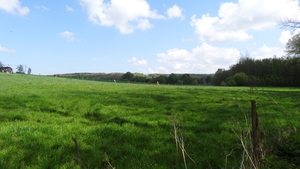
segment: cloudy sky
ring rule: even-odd
[[[187,1],[177,0],[68,0],[59,1],[38,0],[0,0],[0,62],[15,69],[20,64],[32,68],[32,73],[45,75],[62,73],[89,72],[138,72],[146,74],[153,73],[215,73],[219,67],[228,69],[230,65],[235,64],[242,55],[248,54],[252,58],[263,58],[276,56],[280,57],[284,55],[285,44],[295,32],[282,29],[276,24],[283,18],[300,16],[297,0],[213,0],[207,1],[191,0]]]

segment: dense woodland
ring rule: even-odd
[[[247,58],[241,58],[237,64],[231,66],[229,70],[219,69],[215,74],[213,81],[214,85],[223,86],[300,86],[300,57],[284,57],[278,58],[274,56],[273,58],[269,58],[260,60],[256,60],[251,58],[245,57]]]
[[[251,58],[247,57],[243,57],[235,64],[231,66],[229,70],[221,69],[217,70],[214,76],[193,77],[188,74],[178,75],[174,74],[168,75],[170,76],[161,75],[153,79],[154,82],[158,81],[163,84],[194,85],[205,85],[228,86],[273,86],[300,87],[300,57],[294,56],[278,57],[274,56],[273,58],[269,58],[258,60]]]

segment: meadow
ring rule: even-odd
[[[268,88],[193,86],[176,85],[136,84],[105,82],[42,76],[11,74],[0,74],[0,80],[2,84],[0,88],[0,168],[66,168],[91,168],[144,169],[152,168],[159,169],[187,168],[247,168],[249,164],[245,148],[250,151],[249,130],[251,106],[250,100],[256,100],[261,126],[264,132],[264,143],[265,157],[261,165],[266,168],[297,168],[300,155],[300,138],[298,132],[299,127],[300,95],[300,88]]]

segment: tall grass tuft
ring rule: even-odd
[[[174,116],[173,115],[172,121],[174,132],[174,134],[169,133],[174,137],[175,140],[176,148],[177,166],[178,165],[179,153],[179,149],[181,152],[183,161],[185,169],[189,168],[187,166],[186,156],[192,161],[195,163],[195,162],[189,155],[186,151],[184,141],[184,132],[183,128],[184,127],[180,128],[176,125],[176,120]]]

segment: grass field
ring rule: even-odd
[[[0,80],[2,84],[0,88],[0,168],[80,168],[79,159],[86,168],[110,168],[109,164],[118,169],[158,168],[164,169],[185,168],[181,149],[177,150],[174,134],[182,136],[186,153],[186,164],[188,168],[239,168],[245,156],[244,151],[240,138],[242,137],[246,144],[249,119],[251,108],[250,100],[256,100],[258,111],[264,132],[265,149],[274,155],[266,155],[268,160],[266,166],[280,167],[279,162],[286,163],[292,162],[285,155],[281,156],[275,155],[278,150],[270,145],[275,142],[279,142],[290,136],[292,132],[296,133],[295,140],[300,142],[298,131],[299,127],[300,93],[300,88],[265,88],[193,86],[133,84],[78,80],[53,77],[11,74],[0,74]],[[79,146],[77,150],[72,138],[76,140]],[[297,144],[289,144],[298,150]],[[177,133],[173,133],[175,124]]]

